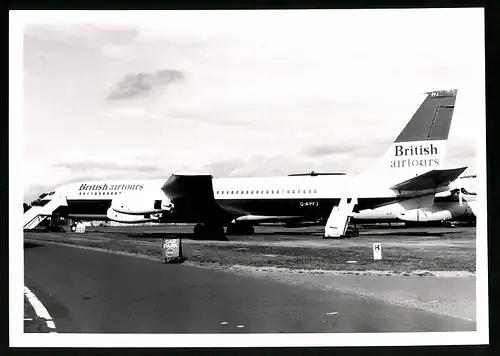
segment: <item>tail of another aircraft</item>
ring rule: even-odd
[[[389,180],[389,184],[403,181],[434,169],[443,169],[446,152],[446,146],[455,105],[458,89],[428,92],[425,99],[406,126],[401,132],[379,163],[374,168],[371,173],[382,176]]]

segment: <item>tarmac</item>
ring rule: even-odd
[[[291,230],[261,227],[254,236],[237,236],[227,246],[233,247],[223,253],[233,256],[230,263],[205,264],[190,260],[189,252],[187,262],[178,265],[166,264],[158,257],[138,254],[126,254],[94,247],[97,241],[112,242],[119,247],[121,243],[158,245],[158,235],[166,232],[155,228],[102,229],[84,234],[25,233],[25,284],[48,310],[56,328],[49,328],[43,318],[38,318],[27,299],[25,305],[25,332],[90,333],[295,333],[348,332],[352,333],[383,332],[476,331],[475,314],[475,277],[473,273],[461,274],[456,270],[454,277],[399,275],[364,275],[357,271],[306,270],[296,270],[269,265],[264,268],[242,263],[233,263],[243,252],[236,249],[268,246],[302,249],[309,240],[315,249],[331,248],[337,244],[366,244],[362,237],[341,242],[318,239],[314,232],[299,234],[286,234]],[[436,247],[443,244],[470,245],[470,235],[460,237],[435,240]],[[188,251],[190,247],[223,246],[225,242],[212,242],[183,239]],[[420,237],[414,235],[412,243],[430,243],[425,234]],[[398,244],[396,235],[390,235],[384,242]],[[187,228],[174,227],[174,232],[185,233]],[[60,245],[62,240],[69,242],[74,246]],[[94,246],[83,248],[90,240]],[[381,238],[366,235],[365,239]]]

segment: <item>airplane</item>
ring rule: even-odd
[[[436,194],[432,205],[416,209],[406,209],[404,203],[398,203],[387,205],[374,209],[368,209],[357,212],[353,212],[351,222],[355,224],[405,222],[411,225],[425,225],[437,222],[454,221],[459,221],[470,222],[475,220],[476,212],[476,200],[477,194],[475,190],[477,175],[471,175],[461,176],[456,180],[451,183],[448,190]]]
[[[404,203],[408,207],[418,208],[431,205],[435,194],[448,190],[448,185],[458,177],[467,167],[443,169],[447,141],[458,89],[429,91],[422,103],[381,160],[366,172],[353,176],[341,174],[264,177],[215,178],[205,173],[174,173],[168,179],[87,181],[62,185],[46,195],[39,214],[58,214],[77,221],[90,220],[108,220],[125,223],[162,222],[195,223],[194,236],[198,239],[227,239],[223,228],[227,226],[227,234],[250,234],[254,232],[254,225],[260,221],[303,219],[307,220],[326,219],[324,238],[343,236],[347,228],[350,215],[353,211],[372,209],[396,203]],[[25,213],[25,229],[36,226],[33,208]]]

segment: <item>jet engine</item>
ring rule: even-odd
[[[107,212],[107,217],[109,220],[118,222],[123,223],[140,223],[153,221],[155,217],[149,214],[140,215],[124,214],[116,211],[111,208],[109,208]]]
[[[163,196],[163,199],[158,199],[158,194],[148,194],[144,192],[136,193],[124,194],[113,199],[110,207],[107,212],[108,219],[113,221],[125,223],[137,223],[155,221],[160,221],[162,217],[168,217],[173,211],[173,205],[167,197]]]
[[[403,221],[410,222],[427,222],[438,221],[453,220],[464,216],[471,215],[469,206],[468,202],[463,201],[463,204],[457,204],[456,202],[441,204],[438,203],[434,208],[430,209],[417,209],[409,210],[403,213],[398,214],[398,218]]]
[[[164,197],[164,199],[155,199],[154,197],[141,193],[135,193],[131,194],[125,194],[113,199],[110,208],[119,213],[126,214],[135,215],[154,214],[161,213],[165,211],[172,211],[173,205],[168,198]]]
[[[439,221],[448,220],[452,218],[452,213],[448,210],[444,210],[433,212],[427,212],[422,209],[413,209],[399,214],[398,217],[400,220],[408,222],[420,222]]]

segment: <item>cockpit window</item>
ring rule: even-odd
[[[39,206],[43,207],[44,206],[50,202],[50,200],[44,200],[38,199],[32,202],[31,203],[32,206]]]

